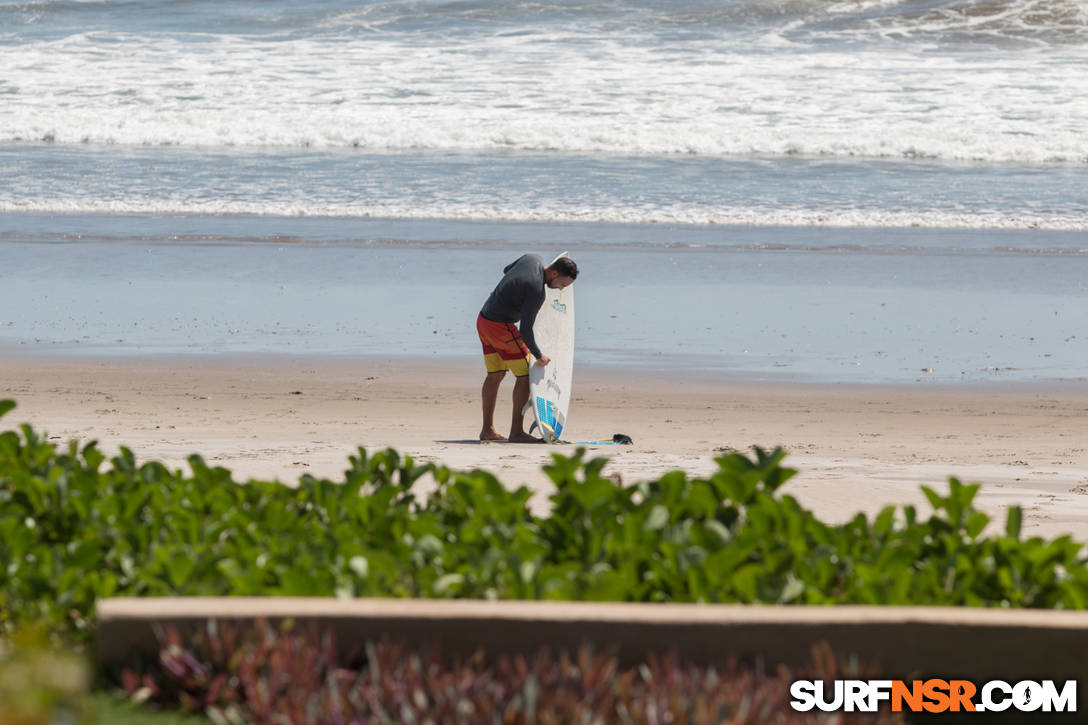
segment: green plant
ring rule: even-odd
[[[0,725],[49,725],[60,722],[90,722],[91,709],[87,694],[89,683],[89,673],[85,661],[77,655],[58,652],[48,646],[48,638],[44,632],[35,628],[22,628],[8,642],[0,641]]]
[[[390,449],[370,454],[360,448],[340,481],[303,476],[295,488],[265,481],[234,482],[230,472],[191,456],[189,475],[154,462],[139,464],[127,447],[108,462],[95,443],[54,445],[28,426],[0,433],[0,632],[27,622],[41,623],[57,636],[84,642],[93,634],[95,601],[106,596],[272,595],[442,597],[823,604],[841,603],[1083,608],[1088,604],[1088,565],[1081,545],[1068,538],[1021,538],[1019,508],[1010,509],[1003,533],[984,534],[990,518],[973,507],[978,488],[951,478],[947,495],[923,488],[933,510],[925,519],[912,507],[888,507],[872,518],[859,514],[843,524],[825,524],[780,489],[796,472],[782,465],[786,452],[757,450],[751,459],[737,453],[716,458],[717,469],[707,478],[674,471],[652,481],[623,486],[602,473],[607,459],[555,454],[545,470],[555,485],[551,509],[541,516],[530,512],[528,488],[509,489],[489,473],[418,464]],[[428,475],[436,486],[422,496],[417,482]],[[0,401],[0,415],[13,406]]]
[[[208,725],[209,719],[203,714],[188,714],[178,711],[155,711],[141,704],[119,697],[113,693],[100,691],[91,693],[90,699],[93,716],[92,721],[108,725]]]

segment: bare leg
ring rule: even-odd
[[[531,436],[523,431],[523,416],[522,411],[530,396],[529,375],[516,378],[513,396],[513,411],[511,429],[509,438],[510,442],[535,443],[542,443],[544,440]]]
[[[506,374],[505,369],[496,372],[488,373],[482,386],[483,416],[483,424],[480,434],[480,440],[507,440],[494,429],[494,413],[496,406],[499,387]]]

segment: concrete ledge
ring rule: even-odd
[[[636,662],[651,651],[674,650],[693,662],[721,663],[731,656],[761,660],[766,666],[807,664],[814,644],[827,641],[836,652],[879,663],[885,676],[955,677],[975,680],[1074,679],[1088,684],[1088,612],[919,607],[830,606],[826,607],[501,601],[298,598],[236,598],[107,599],[99,601],[97,653],[101,665],[118,665],[135,653],[156,653],[155,624],[170,624],[193,629],[209,618],[314,621],[333,630],[340,644],[347,647],[384,637],[420,644],[437,642],[448,655],[466,655],[480,648],[494,655],[530,652],[541,646],[573,649],[584,643],[615,650],[624,663]]]

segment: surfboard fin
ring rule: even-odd
[[[539,426],[543,439],[547,442],[557,442],[558,440],[554,430],[548,424],[541,422]]]

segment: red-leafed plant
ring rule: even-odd
[[[789,683],[800,677],[834,677],[873,674],[843,664],[825,647],[814,650],[813,666],[803,673],[780,668],[773,676],[734,661],[715,668],[685,663],[675,654],[651,655],[637,667],[622,667],[616,657],[582,647],[574,655],[542,649],[531,656],[489,658],[481,651],[466,659],[444,658],[436,647],[418,649],[394,642],[368,643],[361,652],[341,656],[330,632],[285,625],[278,629],[260,620],[253,626],[213,621],[196,633],[185,637],[172,627],[164,633],[158,660],[122,671],[121,682],[128,697],[165,707],[206,713],[215,723],[256,723],[262,725],[329,725],[363,723],[556,723],[724,723],[738,725],[838,723],[900,723],[902,719],[890,713],[876,715],[801,713],[790,710]]]

